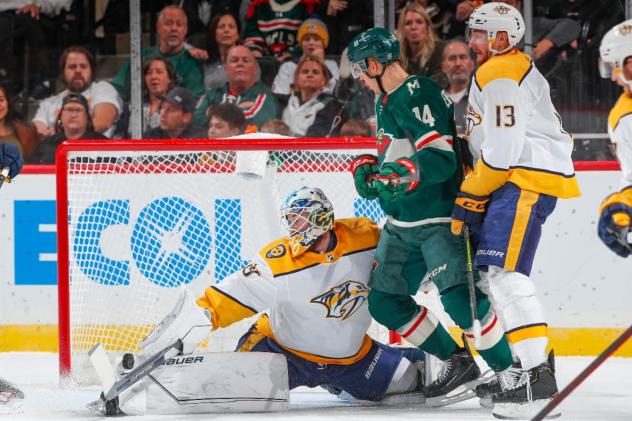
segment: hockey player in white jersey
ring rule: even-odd
[[[598,227],[598,235],[607,247],[620,256],[627,257],[632,253],[632,245],[627,237],[630,230],[632,214],[632,20],[628,20],[614,26],[606,34],[601,41],[599,69],[602,77],[611,79],[623,88],[623,92],[610,112],[608,119],[608,130],[611,141],[615,148],[616,154],[621,166],[622,175],[620,185],[620,190],[606,197],[600,207],[600,217]]]
[[[207,287],[203,296],[197,299],[198,309],[188,306],[190,314],[169,315],[141,344],[144,354],[151,355],[181,337],[189,353],[203,337],[199,335],[191,343],[190,326],[207,324],[213,330],[226,327],[245,318],[263,313],[238,342],[236,351],[282,354],[287,360],[287,377],[290,390],[299,386],[325,386],[328,390],[343,391],[359,400],[380,401],[392,395],[412,394],[412,400],[423,403],[423,394],[417,393],[423,385],[422,367],[425,354],[415,347],[405,351],[382,344],[370,338],[366,333],[372,321],[366,301],[369,291],[367,286],[379,236],[379,228],[368,218],[334,219],[333,207],[320,189],[305,187],[292,192],[285,201],[280,214],[288,235],[263,247],[247,266],[217,284]],[[121,409],[125,411],[125,396],[121,395]]]
[[[481,289],[488,289],[491,302],[499,316],[515,355],[520,359],[521,368],[511,367],[499,374],[496,392],[492,396],[494,415],[507,418],[529,418],[558,392],[552,362],[547,360],[546,350],[548,342],[546,320],[533,283],[529,276],[544,222],[554,209],[557,199],[576,197],[580,194],[571,158],[572,137],[563,130],[560,118],[551,101],[548,83],[534,66],[530,57],[515,48],[525,32],[525,24],[519,11],[505,3],[493,2],[478,7],[469,18],[468,36],[470,46],[477,55],[478,68],[471,84],[466,120],[467,141],[475,161],[474,170],[463,180],[452,215],[452,232],[460,235],[465,223],[471,230],[476,249],[475,264],[488,274]]]

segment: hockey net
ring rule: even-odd
[[[139,351],[138,344],[173,307],[178,295],[178,286],[185,284],[200,296],[204,289],[244,266],[259,249],[282,235],[278,213],[281,202],[289,192],[302,186],[320,187],[333,204],[336,218],[366,216],[380,223],[384,216],[376,201],[367,201],[357,196],[347,167],[354,156],[374,146],[374,140],[332,139],[257,139],[150,141],[70,141],[60,147],[57,158],[59,281],[60,372],[80,384],[91,384],[94,380],[87,356],[87,351],[100,341],[114,362],[121,353]],[[253,321],[248,320],[213,332],[203,346],[216,351],[233,350],[239,338]],[[388,341],[388,332],[375,323],[369,333],[377,339]]]

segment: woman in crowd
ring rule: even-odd
[[[310,55],[317,56],[323,60],[326,65],[329,72],[330,78],[325,90],[328,94],[333,94],[336,83],[339,77],[339,68],[336,61],[325,58],[325,53],[330,41],[328,30],[326,25],[318,19],[312,18],[304,21],[301,25],[297,35],[298,43],[302,50],[302,56],[297,59],[289,60],[285,61],[281,66],[273,82],[272,89],[275,94],[289,96],[291,92],[291,87],[298,61],[303,57]]]
[[[425,9],[417,3],[413,2],[404,7],[400,15],[397,28],[397,36],[400,41],[400,60],[403,66],[409,74],[423,75],[433,79],[443,87],[447,87],[447,81],[441,69],[441,65],[443,48],[443,44],[436,35],[431,25],[431,20]]]
[[[82,94],[70,93],[63,100],[61,109],[55,126],[56,134],[43,139],[29,160],[34,163],[51,164],[55,163],[55,151],[59,144],[66,140],[73,139],[107,139],[104,135],[95,131],[87,99]]]
[[[294,77],[294,90],[289,99],[288,104],[283,113],[282,119],[290,128],[294,136],[301,137],[321,137],[338,136],[342,125],[346,120],[341,103],[332,96],[324,91],[330,78],[327,68],[322,59],[316,56],[311,55],[303,57],[299,62]]]
[[[171,89],[175,87],[177,77],[174,69],[170,62],[160,57],[156,57],[149,60],[143,67],[143,76],[146,98],[143,107],[143,130],[146,131],[156,128],[160,126],[160,112],[162,101],[162,97],[166,96]]]
[[[19,117],[17,112],[11,103],[7,89],[0,84],[0,142],[9,142],[15,144],[21,151],[25,159],[30,156],[37,146],[37,138],[36,133],[33,127]]]
[[[209,57],[208,62],[204,67],[204,82],[206,90],[210,90],[222,86],[226,83],[226,75],[224,69],[224,65],[228,49],[237,44],[240,40],[240,29],[238,20],[229,12],[225,12],[215,16],[209,24],[208,34],[207,38],[208,42],[207,49]]]

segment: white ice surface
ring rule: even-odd
[[[481,408],[475,399],[439,409],[430,409],[421,405],[413,407],[364,407],[352,406],[337,399],[321,389],[301,388],[291,393],[291,408],[290,412],[259,414],[225,414],[128,417],[123,419],[147,421],[152,420],[258,420],[266,418],[276,421],[300,419],[305,420],[400,420],[404,419],[419,420],[489,420],[494,419],[488,410]],[[26,397],[21,414],[0,414],[0,420],[14,420],[18,421],[33,420],[105,420],[102,416],[92,415],[85,407],[87,403],[97,398],[100,392],[98,388],[65,390],[58,387],[58,371],[57,354],[47,353],[0,353],[0,375],[22,387]],[[616,358],[607,361],[570,396],[561,404],[562,420],[586,420],[615,421],[632,420],[632,359]],[[592,358],[576,357],[557,358],[558,384],[563,387],[591,362]]]

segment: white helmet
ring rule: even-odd
[[[599,71],[602,78],[610,78],[613,73],[620,78],[621,81],[627,84],[632,84],[632,81],[628,81],[623,75],[622,68],[626,58],[632,56],[632,19],[623,22],[616,25],[607,32],[602,39],[600,47]]]
[[[281,209],[281,220],[284,228],[290,241],[291,252],[295,256],[302,254],[310,246],[323,234],[333,229],[334,216],[332,204],[321,190],[317,188],[303,187],[290,193],[285,200]]]
[[[522,15],[517,9],[510,5],[499,2],[490,2],[482,5],[476,8],[469,17],[467,34],[470,36],[470,30],[482,30],[487,31],[490,49],[493,53],[498,54],[503,53],[516,46],[522,38],[525,32],[525,24]],[[492,46],[496,38],[498,32],[507,32],[510,46],[506,49],[502,51],[493,50]]]

